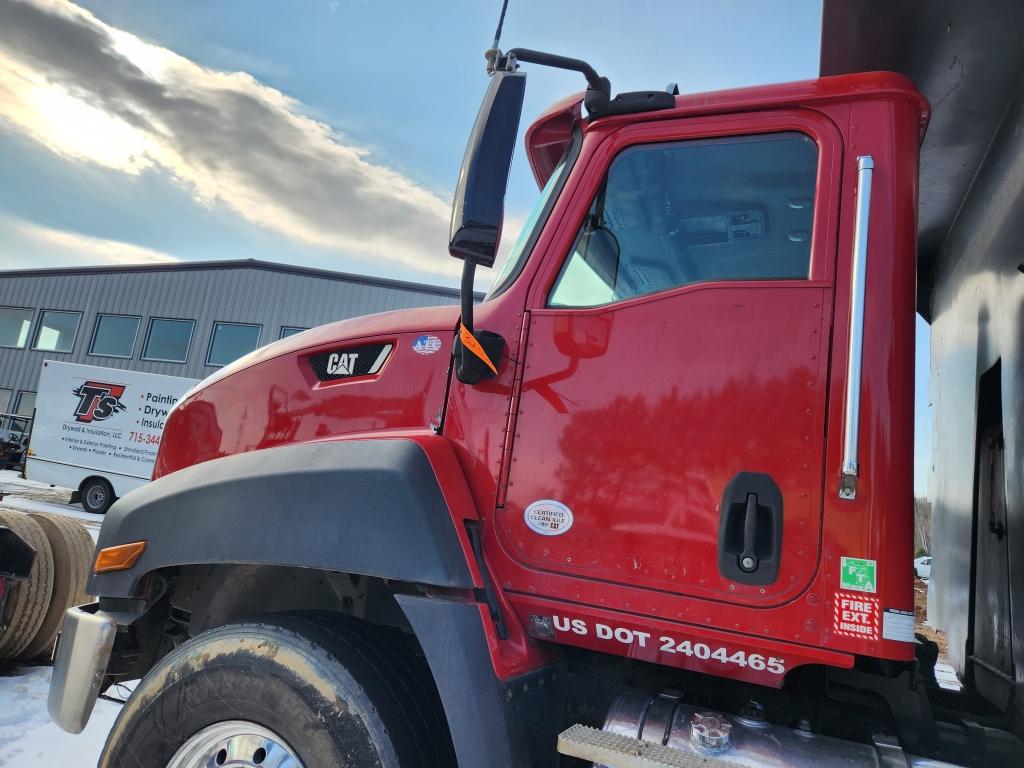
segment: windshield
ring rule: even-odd
[[[524,224],[501,269],[496,276],[491,288],[484,300],[488,300],[506,289],[521,271],[551,207],[564,182],[571,160],[575,158],[579,142],[575,140],[551,174]]]

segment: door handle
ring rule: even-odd
[[[781,492],[770,476],[762,473],[740,472],[727,484],[722,502],[719,535],[719,569],[721,574],[732,581],[754,585],[767,585],[776,580],[780,566],[783,523],[783,508]]]
[[[756,549],[756,532],[758,508],[758,494],[748,493],[744,519],[743,549],[738,558],[738,563],[741,570],[748,573],[755,571],[759,560]]]

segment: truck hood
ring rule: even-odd
[[[349,319],[309,330],[259,349],[212,374],[184,396],[167,417],[154,470],[154,478],[219,457],[281,445],[328,439],[354,434],[402,430],[430,430],[444,402],[458,306],[404,310]],[[373,355],[379,362],[366,373],[340,374],[328,367],[346,356]]]
[[[221,368],[201,381],[182,397],[182,402],[209,386],[240,371],[276,357],[324,346],[335,346],[339,343],[369,337],[391,334],[424,333],[453,333],[459,317],[459,307],[452,305],[398,310],[355,317],[316,327],[261,347]]]

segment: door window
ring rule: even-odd
[[[784,132],[725,138],[694,140],[634,146],[617,155],[588,213],[549,298],[549,307],[582,307],[602,305],[697,282],[728,280],[807,279],[809,268],[818,152],[816,142],[801,132]]]

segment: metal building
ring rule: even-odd
[[[31,415],[42,360],[49,359],[203,379],[217,368],[255,348],[304,329],[342,319],[389,310],[458,303],[458,290],[252,260],[144,265],[0,271],[0,411]]]

